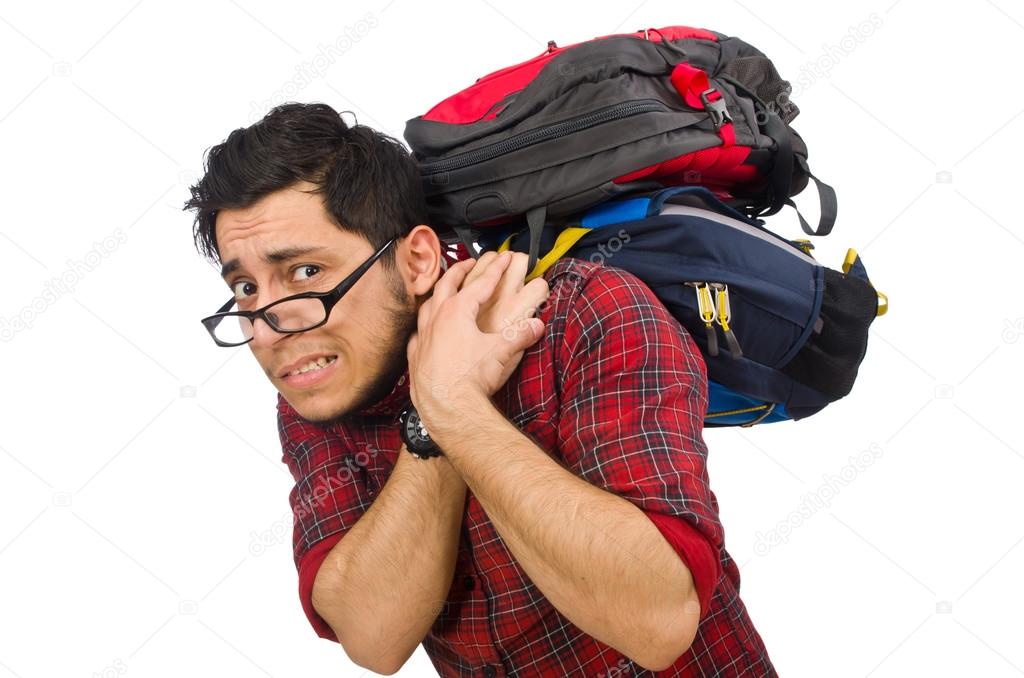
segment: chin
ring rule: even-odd
[[[300,392],[294,396],[289,396],[284,390],[282,393],[298,414],[304,419],[311,422],[325,424],[345,415],[348,411],[346,403],[338,401],[337,394],[330,398],[326,392]]]
[[[316,408],[310,409],[303,407],[297,407],[295,408],[299,415],[308,421],[319,424],[329,424],[345,413],[326,408]]]

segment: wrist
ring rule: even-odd
[[[408,466],[412,469],[416,469],[417,475],[427,472],[437,474],[443,484],[453,486],[464,485],[463,479],[446,455],[442,454],[436,457],[429,458],[429,463],[425,463],[409,450],[406,444],[401,442],[394,469],[400,465],[404,468]]]
[[[430,433],[431,438],[447,455],[449,450],[455,450],[462,442],[477,435],[480,431],[480,426],[488,415],[499,412],[490,397],[481,394],[465,396],[429,407],[425,413],[421,413],[424,423]]]

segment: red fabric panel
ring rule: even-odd
[[[666,186],[690,184],[729,187],[753,181],[760,176],[755,166],[743,164],[749,155],[751,149],[746,146],[717,146],[677,157],[639,169],[614,179],[615,183],[622,184],[643,179],[656,180]]]
[[[583,43],[576,43],[563,47],[556,47],[524,62],[504,68],[482,77],[469,87],[440,102],[421,117],[425,120],[454,124],[466,124],[494,118],[499,112],[494,106],[507,96],[526,87],[555,55]],[[653,42],[690,38],[716,41],[716,35],[703,29],[681,26],[674,26],[658,29],[649,29],[648,38]],[[604,36],[594,39],[631,36],[643,39],[644,31]]]
[[[709,541],[687,521],[682,517],[643,510],[686,564],[693,579],[700,603],[700,618],[706,614],[710,606],[710,602],[723,571],[718,555]]]

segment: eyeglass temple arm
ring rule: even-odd
[[[219,324],[222,318],[214,317],[218,314],[228,311],[235,302],[235,297],[231,297],[222,307],[220,307],[216,313],[209,317],[202,319],[202,323],[211,329]]]
[[[324,300],[331,299],[329,300],[335,302],[349,290],[383,254],[397,239],[393,238],[386,243],[366,261],[362,264],[336,289],[324,296]]]

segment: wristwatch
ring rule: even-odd
[[[405,444],[408,451],[415,456],[422,459],[441,456],[443,453],[430,437],[414,406],[410,404],[399,416],[399,423],[401,439]]]

